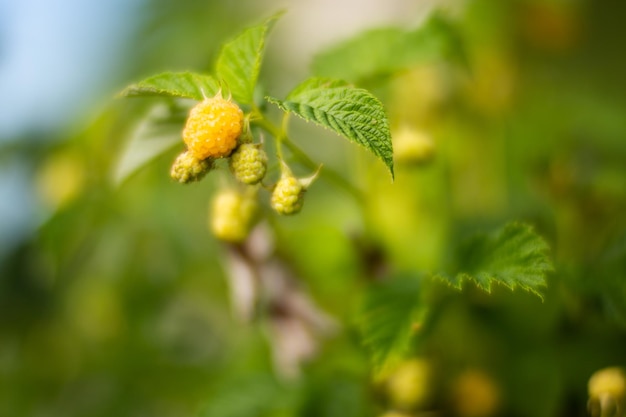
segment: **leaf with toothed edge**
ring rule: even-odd
[[[235,100],[241,103],[248,104],[253,102],[255,89],[264,53],[266,37],[273,24],[283,13],[278,13],[259,25],[247,29],[234,39],[224,45],[217,60],[216,69],[217,78],[225,83]]]
[[[393,152],[388,119],[380,101],[365,89],[356,88],[341,80],[314,77],[305,81],[297,87],[283,100],[270,97],[265,97],[268,101],[276,105],[285,111],[296,114],[305,120],[314,122],[330,129],[352,141],[366,148],[384,162],[393,178]]]
[[[545,277],[547,273],[554,269],[548,254],[548,245],[529,225],[513,222],[491,234],[478,235],[463,244],[459,249],[456,256],[457,271],[453,273],[439,273],[434,277],[442,280],[454,288],[461,289],[466,281],[472,281],[482,290],[490,292],[494,283],[504,285],[512,290],[519,288],[530,292],[544,299],[539,289],[546,285]]]
[[[171,72],[166,72],[145,79],[126,88],[119,95],[125,97],[135,97],[158,96],[187,98],[200,101],[207,97],[213,96],[219,92],[221,87],[217,80],[212,76],[188,72],[175,73]]]

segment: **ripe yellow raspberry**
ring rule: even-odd
[[[258,205],[255,197],[256,193],[241,193],[235,189],[222,189],[214,198],[210,215],[209,224],[214,235],[221,240],[235,243],[244,241],[248,235],[254,223],[258,209]]]
[[[305,189],[298,179],[291,175],[283,175],[276,185],[271,196],[271,205],[274,210],[280,214],[287,215],[298,213],[301,209],[303,205],[303,196]]]
[[[230,168],[236,178],[240,181],[246,184],[256,184],[262,180],[265,175],[268,157],[266,153],[257,145],[249,143],[243,143],[233,153],[230,158]]]
[[[187,183],[195,181],[198,181],[204,177],[213,166],[213,160],[209,158],[202,160],[198,159],[188,151],[180,154],[173,163],[170,174],[173,179],[181,183]]]
[[[192,108],[183,131],[183,139],[191,153],[199,159],[228,157],[237,144],[237,140],[243,129],[243,112],[236,104],[221,97],[218,93],[215,97],[206,99]]]

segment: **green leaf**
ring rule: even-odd
[[[245,377],[239,377],[221,384],[202,410],[198,415],[202,417],[241,417],[271,415],[279,410],[289,407],[291,399],[290,392],[282,387],[271,375],[263,374],[253,374]]]
[[[419,323],[423,317],[424,309],[420,302],[420,281],[415,277],[402,277],[372,286],[367,293],[361,309],[357,318],[357,325],[360,331],[363,343],[368,351],[377,371],[384,372],[397,363],[408,350],[414,333],[414,326]]]
[[[442,279],[454,288],[461,289],[464,283],[469,280],[485,291],[490,293],[493,283],[501,284],[513,290],[519,287],[543,298],[539,288],[546,286],[545,276],[548,272],[554,270],[548,254],[549,246],[530,226],[519,223],[510,223],[501,229],[489,235],[478,235],[461,246],[458,251],[456,262],[458,266],[456,272],[452,274],[441,273],[435,276]]]
[[[182,143],[181,134],[187,111],[182,109],[173,109],[164,103],[159,103],[152,107],[145,117],[141,120],[131,134],[117,164],[113,172],[113,180],[116,185],[120,184],[140,168],[159,155],[167,151],[176,145]]]
[[[366,90],[350,86],[344,81],[321,78],[311,78],[294,89],[284,101],[273,98],[267,97],[268,101],[277,105],[284,110],[295,114],[308,121],[312,121],[320,125],[328,128],[371,151],[384,162],[393,177],[393,153],[388,119],[381,102]]]
[[[130,97],[157,96],[188,98],[200,101],[207,97],[213,96],[221,89],[219,84],[212,76],[188,72],[177,73],[165,72],[145,79],[128,87],[120,93],[121,96]]]
[[[357,82],[378,76],[390,74],[420,64],[445,59],[450,59],[466,66],[465,52],[459,35],[453,26],[445,19],[439,15],[434,15],[416,30],[407,30],[399,28],[381,28],[364,32],[317,55],[313,62],[313,72],[318,76],[338,78]]]
[[[593,262],[586,268],[581,268],[578,286],[580,291],[586,295],[596,297],[599,301],[604,313],[624,328],[626,328],[626,232],[622,232],[622,234],[609,244],[607,246],[602,253],[595,257]]]
[[[263,24],[249,28],[234,39],[224,45],[218,58],[216,66],[216,71],[218,79],[224,82],[236,101],[246,104],[252,103],[255,89],[261,65],[265,46],[265,41],[267,34],[274,22],[280,15],[280,13],[266,20]]]

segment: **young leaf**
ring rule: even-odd
[[[308,121],[312,121],[330,129],[352,141],[364,146],[382,160],[388,168],[393,178],[393,153],[388,120],[381,102],[366,90],[352,87],[343,81],[320,78],[311,78],[301,84],[292,91],[284,101],[273,98],[267,97],[268,101],[277,105],[284,110],[295,114]]]
[[[181,133],[186,114],[182,111],[174,111],[163,103],[159,103],[152,107],[146,116],[140,121],[130,137],[113,172],[113,180],[116,185],[120,184],[141,167],[159,155],[167,151],[177,144],[182,143]]]
[[[445,19],[438,15],[434,15],[419,28],[409,31],[399,28],[384,28],[367,31],[317,55],[313,62],[313,72],[319,76],[338,78],[356,82],[366,80],[377,76],[390,74],[422,63],[435,61],[441,59],[451,59],[458,62],[462,65],[466,65],[465,53],[460,37],[454,27]]]
[[[254,90],[257,82],[265,46],[265,38],[273,23],[281,15],[279,14],[270,18],[260,25],[249,28],[233,40],[225,44],[217,60],[216,71],[218,79],[226,84],[236,101],[245,104],[253,103]]]
[[[403,277],[372,286],[367,293],[360,312],[357,318],[357,325],[360,331],[363,343],[368,351],[377,370],[382,372],[395,364],[409,348],[414,331],[414,326],[419,323],[423,312],[423,308],[420,302],[420,281],[414,277]]]
[[[457,255],[458,272],[451,274],[439,274],[435,276],[442,279],[453,287],[461,289],[465,281],[470,280],[486,292],[490,292],[493,283],[501,284],[513,290],[518,287],[542,297],[539,289],[545,285],[545,275],[554,268],[548,256],[548,245],[530,226],[518,223],[510,223],[493,234],[487,235],[479,235],[462,245]]]
[[[150,77],[128,87],[119,94],[122,96],[128,97],[159,96],[188,98],[200,101],[207,97],[213,96],[221,89],[219,84],[212,76],[188,72],[176,73],[167,72]]]

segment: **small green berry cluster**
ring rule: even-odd
[[[236,243],[244,241],[259,218],[259,190],[264,189],[270,192],[270,207],[279,215],[292,215],[301,211],[306,190],[315,178],[317,173],[308,178],[297,178],[282,158],[282,154],[279,149],[277,157],[280,164],[280,176],[274,184],[264,183],[268,169],[268,156],[264,149],[264,142],[255,143],[250,125],[251,114],[245,115],[237,105],[229,99],[224,99],[219,92],[215,97],[202,101],[191,109],[183,131],[183,140],[188,148],[175,159],[169,175],[176,181],[185,184],[199,181],[205,177],[208,172],[216,168],[218,158],[227,160],[229,169],[237,184],[230,182],[216,193],[212,202],[209,220],[209,228],[218,239],[228,242]]]

